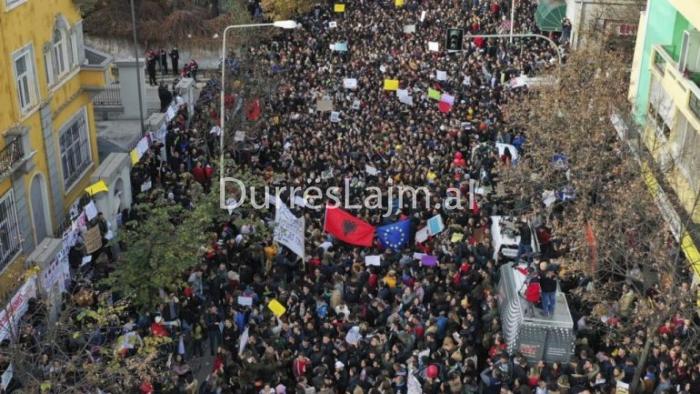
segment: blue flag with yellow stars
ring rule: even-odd
[[[407,219],[383,226],[377,227],[376,230],[377,237],[382,246],[386,248],[391,248],[395,250],[399,250],[408,243],[410,230],[410,219]]]

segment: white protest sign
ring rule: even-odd
[[[415,24],[411,24],[409,25],[404,25],[403,28],[403,33],[409,34],[417,32],[416,31],[416,26]]]
[[[439,43],[437,42],[428,42],[428,50],[432,52],[435,52],[439,51]]]
[[[422,11],[420,19],[420,22],[423,22],[425,19],[427,13],[426,11]]]
[[[253,297],[243,296],[239,296],[237,300],[237,303],[242,306],[252,306]]]
[[[247,132],[238,130],[234,134],[234,141],[237,142],[241,142],[245,141],[246,135],[246,133]]]
[[[340,113],[336,111],[332,111],[330,116],[330,120],[332,123],[336,123],[340,122]]]
[[[358,83],[357,79],[353,78],[346,78],[343,80],[343,84],[344,88],[349,89],[356,89],[358,85]]]
[[[148,138],[146,137],[142,137],[139,141],[134,149],[138,152],[139,158],[140,158],[148,151],[149,147]]]
[[[241,335],[239,339],[239,346],[238,353],[240,356],[243,352],[248,342],[249,338],[249,329],[247,326],[244,331]]]
[[[16,333],[18,326],[19,319],[26,313],[29,304],[29,300],[36,297],[37,292],[36,277],[32,277],[31,279],[27,280],[24,284],[11,299],[5,309],[0,311],[0,341],[4,340],[12,334]]]
[[[446,93],[443,93],[441,97],[440,101],[450,104],[450,105],[454,105],[455,97]]]
[[[90,201],[84,208],[84,210],[88,220],[89,221],[96,217],[98,213],[94,201]]]
[[[166,121],[168,121],[168,122],[174,118],[176,114],[176,111],[174,107],[171,106],[167,108],[166,115]]]
[[[303,196],[295,195],[293,198],[293,204],[294,206],[298,206],[306,208],[307,207],[307,203]]]
[[[380,266],[381,264],[381,255],[367,255],[369,256],[365,256],[365,265],[368,266]]]
[[[442,218],[440,214],[438,214],[428,219],[427,224],[428,234],[430,235],[434,235],[439,233],[445,229],[445,226]]]
[[[330,21],[328,25],[329,27],[330,28],[336,28],[337,26],[337,22],[335,21],[331,21],[331,23]]]
[[[149,178],[149,180],[143,183],[140,188],[140,191],[143,192],[150,190],[152,187],[152,182]]]
[[[408,105],[411,106],[413,105],[413,100],[412,96],[409,95],[408,90],[403,89],[399,89],[398,91],[397,89],[397,95],[399,99],[400,102]]]
[[[361,103],[359,99],[355,99],[352,104],[351,108],[355,110],[356,110],[360,109]]]
[[[10,363],[1,377],[0,387],[4,390],[8,387],[13,377],[13,375],[14,369],[13,364]]]
[[[447,75],[446,71],[438,70],[436,70],[436,79],[439,81],[443,81],[447,80]]]
[[[88,256],[84,256],[81,261],[81,266],[82,266],[92,261],[92,255],[86,255]]]
[[[293,252],[303,259],[304,257],[304,232],[305,226],[303,217],[299,218],[295,217],[286,205],[279,198],[276,203],[276,208],[274,236],[274,241],[286,246]]]
[[[379,174],[379,171],[374,167],[369,165],[365,165],[365,171],[368,175],[373,176],[375,176]]]
[[[421,243],[427,240],[429,236],[429,231],[427,226],[417,231],[415,235],[415,242],[417,243]]]

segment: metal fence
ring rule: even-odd
[[[22,145],[21,136],[16,136],[6,144],[6,145],[0,152],[0,174],[4,174],[11,169],[13,165],[20,161],[24,155]]]
[[[122,106],[120,92],[120,87],[117,85],[108,87],[103,91],[98,94],[94,99],[94,106]]]

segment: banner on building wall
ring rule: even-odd
[[[24,284],[11,299],[9,304],[0,312],[0,342],[8,338],[17,328],[19,321],[26,312],[28,308],[28,303],[30,299],[35,298],[37,293],[36,276],[33,276],[24,283]]]
[[[86,253],[90,254],[94,253],[102,247],[102,240],[100,231],[98,226],[94,226],[88,230],[85,234],[85,239]]]
[[[66,291],[65,286],[70,277],[70,273],[68,256],[64,249],[61,249],[51,262],[41,273],[40,277],[41,285],[47,293],[51,293],[54,286],[58,285],[58,290],[62,293]]]

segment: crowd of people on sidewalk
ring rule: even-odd
[[[505,108],[517,105],[524,88],[512,89],[507,82],[513,77],[546,72],[556,66],[557,56],[546,43],[533,38],[514,41],[478,38],[466,39],[462,53],[429,50],[428,42],[442,42],[447,27],[462,26],[468,34],[501,32],[511,4],[510,0],[408,1],[400,8],[394,2],[365,0],[347,4],[344,12],[334,12],[334,5],[322,5],[298,19],[302,27],[276,37],[276,44],[264,43],[247,49],[247,59],[280,81],[277,91],[263,104],[261,120],[247,125],[256,138],[253,150],[224,152],[237,171],[253,174],[272,186],[340,188],[350,197],[345,209],[369,223],[380,225],[406,219],[411,220],[410,242],[397,250],[376,244],[366,248],[347,245],[323,232],[324,211],[288,204],[295,215],[306,219],[306,259],[254,231],[255,223],[273,221],[275,210],[233,211],[229,220],[217,222],[199,262],[181,276],[186,286],[167,290],[155,311],[125,316],[120,336],[172,338],[165,375],[140,377],[139,393],[431,393],[613,393],[618,382],[631,383],[644,346],[644,324],[633,316],[635,298],[629,287],[620,283],[620,302],[606,312],[606,324],[592,324],[593,308],[581,298],[591,278],[567,269],[565,245],[537,256],[524,241],[518,254],[529,266],[527,300],[544,307],[536,312],[544,319],[553,318],[557,287],[566,292],[578,336],[574,353],[569,363],[529,363],[524,355],[509,350],[502,331],[497,292],[499,268],[505,259],[493,257],[491,215],[524,216],[542,230],[532,234],[522,230],[522,238],[534,236],[551,248],[557,235],[542,207],[507,200],[492,193],[477,194],[475,202],[457,210],[446,208],[447,190],[454,187],[468,197],[470,180],[496,191],[500,176],[531,148],[525,131],[514,129],[502,120]],[[219,192],[211,183],[217,169],[212,160],[218,154],[219,86],[213,81],[204,88],[193,115],[183,106],[169,125],[164,145],[156,144],[133,172],[132,189],[137,192],[146,183],[153,186],[136,197],[138,203],[166,201],[192,207],[202,193]],[[700,393],[700,361],[696,350],[682,346],[691,333],[689,316],[680,316],[658,328],[661,340],[654,343],[642,375],[644,393]],[[390,197],[383,197],[383,210],[362,206],[371,186],[384,190],[394,185],[425,187],[431,192],[428,205],[391,207]],[[516,1],[517,31],[538,31],[533,19],[537,1]],[[437,214],[442,216],[446,230],[415,243],[415,233]],[[398,99],[394,91],[382,89],[386,80],[399,80],[399,88],[412,95],[412,105]],[[641,335],[615,337],[615,324],[629,324],[641,328]],[[447,107],[428,97],[429,89],[449,94],[454,100]],[[436,256],[439,264],[428,267],[412,257],[415,252]],[[317,103],[328,99],[339,116],[331,121],[329,112],[318,111]],[[284,313],[272,313],[267,305],[272,298],[284,306]],[[381,255],[381,265],[365,265],[366,255]],[[497,142],[513,147],[500,155],[494,147]],[[226,99],[227,121],[233,121],[232,102]],[[358,87],[349,90],[342,82],[355,77]],[[347,43],[345,52],[331,48],[338,42]],[[436,78],[436,71],[446,72],[446,78]],[[284,202],[295,197],[282,193]]]

